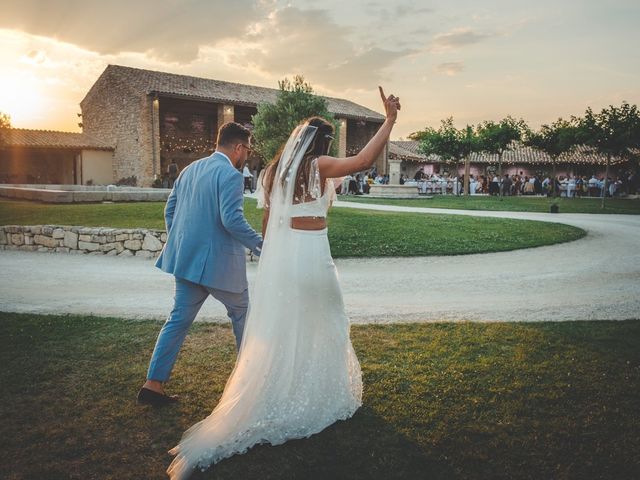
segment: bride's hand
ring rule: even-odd
[[[379,86],[379,90],[385,109],[386,118],[394,122],[396,121],[398,111],[401,109],[400,101],[399,97],[396,97],[393,95],[386,96],[381,86]]]

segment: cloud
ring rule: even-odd
[[[301,73],[312,83],[332,91],[370,88],[385,78],[386,70],[402,57],[411,54],[416,48],[411,44],[397,42],[396,29],[387,24],[352,27],[335,22],[330,11],[317,8],[303,9],[293,7],[275,8],[275,0],[236,0],[232,2],[157,0],[112,0],[108,1],[76,0],[4,0],[0,22],[0,27],[75,46],[87,52],[93,52],[109,62],[128,57],[173,68],[199,66],[213,50],[223,63],[210,71],[245,71],[248,78],[271,79]],[[428,9],[402,4],[389,8],[389,13],[410,20],[413,12],[424,12]],[[30,53],[24,52],[23,62],[33,64],[48,64],[46,53]]]
[[[397,2],[390,6],[388,3],[371,1],[365,3],[363,6],[363,11],[378,17],[397,26],[398,20],[404,17],[413,17],[425,14],[430,14],[435,12],[435,10],[429,7],[421,7],[412,2],[401,3]]]
[[[395,51],[375,46],[358,44],[352,39],[355,33],[352,28],[336,24],[331,18],[328,11],[316,9],[302,10],[292,7],[287,7],[276,11],[265,21],[257,26],[254,35],[247,38],[250,46],[229,56],[229,63],[256,69],[269,75],[282,76],[302,73],[311,83],[318,82],[331,90],[372,88],[384,77],[384,70],[389,67],[398,59],[411,53],[410,49]]]
[[[394,14],[397,16],[411,16],[424,14],[428,13],[430,14],[435,12],[435,10],[431,8],[427,7],[419,7],[412,3],[396,5],[394,9]]]
[[[468,28],[458,28],[446,33],[436,35],[431,43],[430,50],[436,53],[438,53],[461,48],[462,47],[479,43],[491,37],[493,35],[477,33]]]
[[[445,62],[436,66],[435,71],[438,73],[443,74],[449,76],[454,76],[458,74],[464,70],[464,64],[461,62]]]
[[[9,28],[36,35],[54,38],[103,55],[115,55],[125,52],[145,53],[159,59],[183,63],[196,59],[201,45],[213,45],[224,39],[231,38],[242,39],[252,23],[262,18],[269,2],[255,2],[251,0],[233,0],[235,2],[154,0],[118,0],[100,1],[78,0],[3,0],[0,28]]]

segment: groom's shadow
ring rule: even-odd
[[[364,479],[451,478],[455,476],[450,466],[432,448],[424,448],[400,432],[370,409],[364,406],[348,421],[340,421],[321,432],[306,439],[291,441],[279,446],[261,445],[254,447],[244,454],[234,456],[215,465],[205,472],[195,471],[192,479],[236,479],[240,478],[281,479]]]

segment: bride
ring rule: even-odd
[[[291,439],[304,438],[321,431],[338,420],[350,418],[361,405],[362,387],[360,367],[349,338],[349,324],[327,238],[326,213],[335,195],[332,179],[369,169],[386,144],[400,108],[399,99],[391,95],[387,98],[379,88],[387,118],[376,134],[356,156],[338,159],[328,155],[334,133],[333,125],[318,117],[309,118],[293,130],[280,156],[263,171],[259,201],[265,209],[263,228],[265,237],[242,341],[235,366],[217,406],[209,416],[186,431],[178,445],[169,452],[176,456],[166,472],[173,479],[187,479],[195,468],[204,469],[227,457],[244,452],[258,443],[281,444]]]

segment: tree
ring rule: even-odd
[[[468,165],[470,153],[477,150],[477,137],[472,127],[468,126],[462,131],[455,128],[452,116],[441,121],[441,125],[438,130],[428,127],[421,131],[411,134],[410,138],[420,141],[419,150],[426,155],[434,154],[438,156],[446,163],[458,163],[465,159],[465,173],[464,188],[465,194],[468,194]]]
[[[418,139],[420,143],[419,150],[426,155],[434,154],[440,156],[443,161],[447,163],[458,161],[464,155],[464,151],[460,133],[453,124],[453,117],[441,121],[441,125],[438,131],[428,126],[424,131],[414,133],[412,137]]]
[[[280,90],[275,104],[259,104],[257,113],[252,118],[254,127],[252,133],[256,152],[262,157],[264,163],[271,161],[289,137],[292,131],[303,119],[313,116],[319,116],[333,123],[336,128],[337,135],[339,135],[338,124],[327,108],[327,101],[323,98],[314,94],[311,85],[304,81],[302,76],[296,75],[292,82],[287,78],[278,82]],[[334,141],[332,152],[336,151],[338,142]]]
[[[0,147],[4,146],[5,140],[5,131],[11,127],[10,115],[0,112]]]
[[[486,121],[480,124],[477,128],[478,141],[480,150],[490,154],[498,154],[498,175],[501,180],[502,177],[502,157],[504,152],[512,146],[514,142],[518,142],[528,130],[528,128],[524,120],[516,120],[508,116],[497,123],[492,121]],[[502,200],[502,182],[500,182],[499,196]]]
[[[609,166],[612,158],[617,157],[623,159],[631,160],[640,147],[640,113],[637,106],[623,102],[620,107],[610,106],[595,114],[590,107],[586,111],[584,117],[578,119],[580,140],[586,145],[591,146],[606,157],[606,166],[601,208],[604,208],[609,172]]]
[[[529,131],[524,142],[525,145],[532,147],[549,155],[552,160],[552,167],[553,171],[552,176],[552,197],[556,196],[555,180],[556,176],[556,165],[559,157],[565,153],[572,151],[580,141],[578,133],[578,127],[576,119],[569,121],[560,118],[550,125],[542,125],[539,131],[535,132]]]

